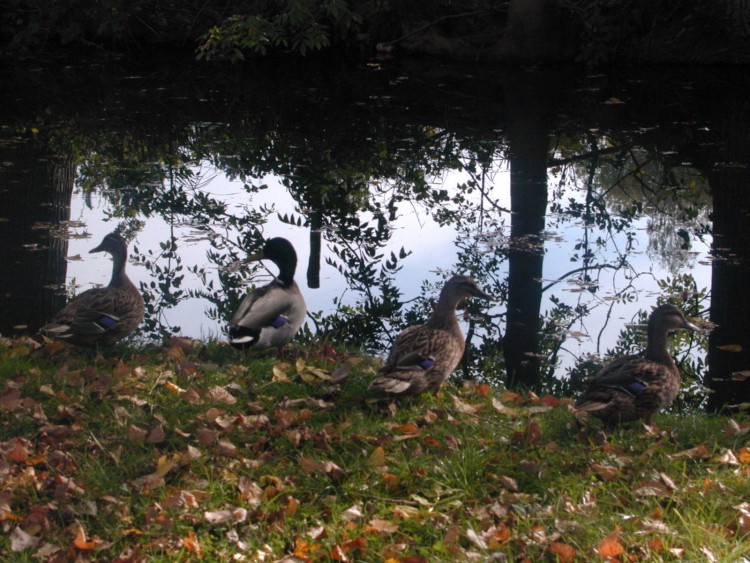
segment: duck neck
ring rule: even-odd
[[[432,328],[448,330],[455,333],[460,333],[460,328],[456,316],[456,309],[459,299],[441,293],[441,295],[433,313],[426,325]]]
[[[647,359],[658,361],[663,363],[672,364],[673,360],[667,348],[667,331],[660,328],[656,329],[655,327],[649,326],[648,331],[648,344],[644,354]]]
[[[113,260],[112,276],[109,285],[111,287],[121,287],[130,281],[125,274],[125,268],[126,264],[127,252],[118,252],[112,254]]]
[[[292,261],[288,261],[280,262],[276,263],[279,269],[279,273],[278,278],[284,286],[291,286],[294,282],[294,276],[296,268],[296,260]]]

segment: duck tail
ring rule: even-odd
[[[237,325],[231,325],[229,332],[229,343],[234,347],[238,349],[245,349],[253,347],[258,342],[261,330],[244,327]]]
[[[370,384],[369,391],[370,395],[376,397],[390,397],[412,395],[417,394],[427,387],[426,382],[422,374],[413,372],[408,375],[411,377],[406,377],[403,371],[393,372],[382,373]]]
[[[576,402],[573,406],[573,410],[577,413],[593,413],[597,412],[606,408],[611,404],[607,401],[591,400],[582,400],[584,401]]]

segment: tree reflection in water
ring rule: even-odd
[[[581,78],[558,72],[503,71],[473,79],[404,67],[315,76],[267,69],[252,84],[215,76],[210,88],[183,99],[175,94],[201,87],[146,77],[120,93],[121,101],[104,122],[90,103],[75,125],[60,119],[45,129],[45,139],[54,153],[63,134],[74,139],[77,158],[76,185],[86,197],[104,196],[110,221],[126,222],[135,233],[159,216],[170,228],[158,249],[136,243],[133,255],[149,272],[151,281],[143,285],[149,314],[142,333],[152,339],[183,329],[169,325],[170,311],[187,300],[204,299],[209,319],[224,324],[244,292],[263,272],[243,262],[248,252],[258,248],[271,223],[308,233],[307,285],[311,292],[336,270],[347,292],[311,318],[304,338],[329,339],[380,353],[403,327],[424,320],[444,279],[454,272],[469,273],[487,290],[503,300],[491,309],[470,302],[465,310],[468,344],[462,375],[539,391],[572,392],[587,367],[587,353],[605,353],[613,344],[602,337],[606,327],[645,317],[656,296],[643,294],[645,286],[696,316],[707,310],[706,291],[690,276],[702,244],[709,244],[711,199],[705,169],[713,164],[687,164],[687,147],[705,124],[683,121],[685,108],[639,102],[645,94],[629,83],[626,102],[602,92],[619,87],[603,78]],[[414,208],[439,227],[455,233],[455,246],[432,258],[420,255],[423,235],[401,233],[399,218]],[[703,377],[702,341],[679,341],[679,355],[693,380]],[[212,195],[212,182],[223,175],[245,192],[241,206]],[[210,244],[205,264],[184,264],[183,250],[194,238]],[[293,199],[293,208],[257,204],[269,191],[283,189]],[[405,285],[402,271],[417,260],[430,264]],[[638,334],[625,331],[613,352],[635,348]]]

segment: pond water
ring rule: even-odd
[[[148,313],[139,338],[156,339],[175,333],[200,338],[224,338],[226,322],[244,291],[275,274],[273,264],[246,264],[243,257],[259,248],[263,237],[284,236],[294,243],[299,259],[297,275],[311,314],[303,338],[342,340],[380,354],[403,326],[424,320],[443,281],[452,273],[469,273],[500,300],[492,304],[470,303],[461,319],[471,344],[464,373],[493,381],[566,391],[587,369],[587,357],[640,346],[642,335],[625,325],[641,322],[656,303],[669,300],[705,322],[706,334],[678,337],[674,350],[693,379],[723,381],[729,373],[745,369],[743,320],[750,297],[745,287],[748,215],[746,79],[732,72],[685,69],[626,72],[616,75],[588,75],[578,69],[527,69],[452,68],[423,61],[311,62],[303,66],[209,68],[187,61],[156,67],[113,60],[67,67],[5,70],[7,88],[0,120],[0,236],[3,243],[2,335],[32,333],[74,293],[108,281],[112,263],[107,256],[87,252],[116,227],[131,237],[129,274],[147,296]],[[734,384],[728,396],[735,401],[745,393]]]

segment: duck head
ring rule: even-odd
[[[682,329],[688,329],[700,332],[700,328],[687,320],[682,311],[676,306],[669,304],[664,304],[653,310],[649,319],[648,326],[649,332],[656,330],[663,330],[667,332]]]
[[[483,291],[472,277],[464,275],[453,275],[446,283],[441,293],[441,297],[444,296],[449,297],[457,302],[465,298],[474,297],[490,300],[495,300],[495,297]]]
[[[272,261],[280,269],[279,279],[286,284],[292,283],[297,263],[297,255],[295,250],[291,243],[286,239],[282,237],[275,237],[265,241],[263,248],[261,252],[248,257],[248,261],[255,261],[267,259]]]
[[[127,255],[127,243],[121,235],[115,232],[113,232],[106,235],[100,244],[96,247],[90,250],[89,253],[106,252],[114,256]]]

